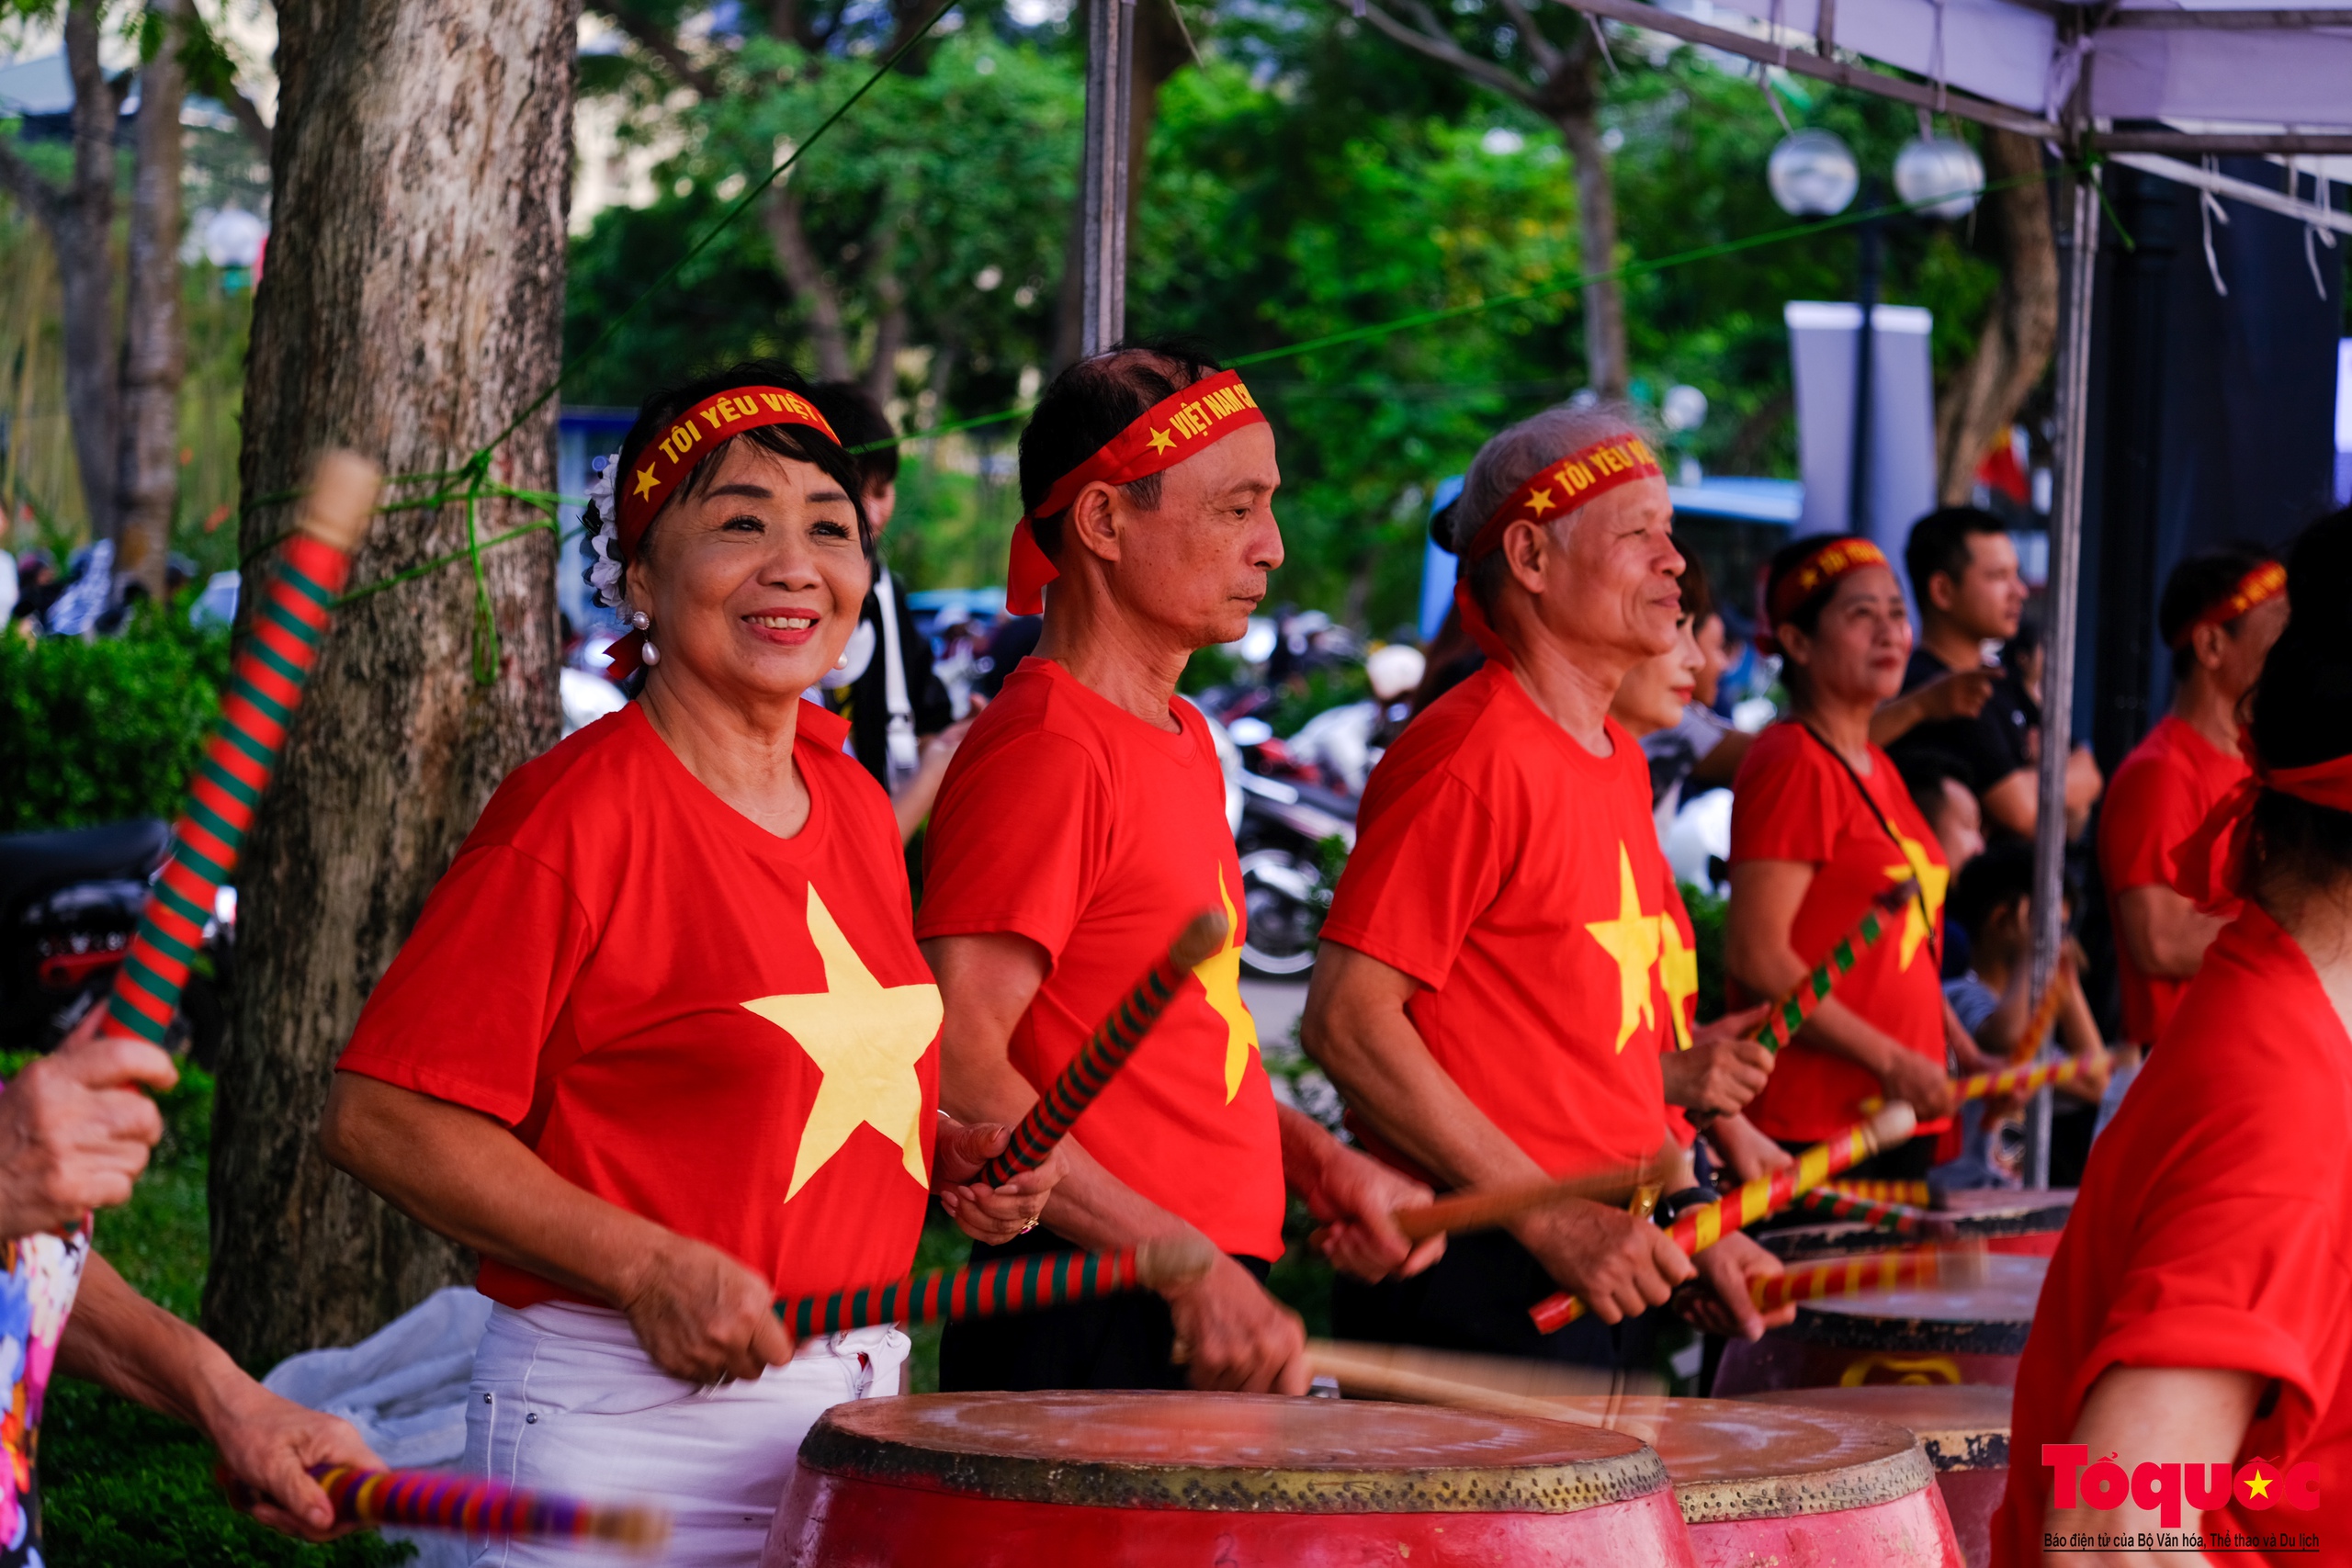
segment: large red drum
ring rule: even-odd
[[[1203,1393],[1051,1393],[909,1396],[836,1405],[811,1430],[767,1541],[763,1568],[1036,1567],[1041,1563],[1181,1568],[1359,1568],[1509,1563],[1520,1568],[1696,1567],[1661,1460],[1635,1436],[1591,1427],[1378,1403]]]
[[[2058,1240],[2071,1214],[2076,1195],[2075,1190],[2011,1190],[1995,1189],[1939,1193],[1934,1213],[1962,1237],[1982,1240],[1989,1253],[2048,1258],[2054,1255]],[[1917,1244],[1918,1240],[1857,1222],[1823,1220],[1757,1232],[1756,1239],[1787,1263]]]
[[[1709,1399],[1634,1398],[1618,1400],[1572,1399],[1557,1402],[1646,1440],[1663,1459],[1701,1568],[1753,1568],[1761,1564],[1868,1564],[1874,1568],[1962,1568],[1962,1557],[1935,1482],[1933,1466],[1912,1433],[1897,1424],[1863,1416]]]
[[[1733,1340],[1724,1354],[1712,1393],[1721,1397],[1792,1388],[1897,1384],[1985,1384],[2012,1387],[2049,1262],[2044,1258],[1995,1255],[1984,1258],[1985,1276],[1976,1283],[1922,1285],[1800,1303],[1793,1325],[1768,1331],[1760,1341]]]
[[[1747,1396],[1756,1400],[1893,1421],[1914,1432],[1935,1470],[1939,1490],[1968,1568],[1985,1568],[1990,1561],[1991,1519],[2007,1488],[2012,1393],[2009,1389],[1973,1385],[1882,1385],[1787,1391]]]

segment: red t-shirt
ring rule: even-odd
[[[1658,1056],[1672,1036],[1671,1014],[1660,971],[1676,897],[1650,812],[1646,761],[1637,743],[1612,720],[1605,726],[1613,754],[1596,758],[1538,707],[1510,672],[1491,661],[1415,718],[1374,773],[1358,814],[1358,838],[1321,936],[1358,950],[1419,982],[1406,1010],[1436,1060],[1479,1109],[1545,1170],[1562,1175],[1654,1155],[1668,1134]]]
[[[1899,847],[1858,792],[1855,779],[1826,745],[1796,722],[1768,728],[1744,759],[1735,782],[1730,863],[1784,860],[1817,867],[1794,919],[1790,945],[1808,965],[1819,964],[1860,921],[1873,897],[1915,875],[1924,895],[1925,915],[1915,899],[1893,919],[1894,925],[1835,986],[1834,997],[1870,1023],[1943,1070],[1947,1056],[1938,955],[1950,873],[1935,835],[1911,800],[1892,760],[1871,746],[1871,770],[1860,782],[1895,832]],[[1746,1110],[1751,1122],[1774,1139],[1811,1143],[1829,1136],[1860,1120],[1860,1102],[1883,1092],[1877,1077],[1846,1058],[1815,1048],[1801,1038],[1783,1049],[1766,1086]],[[1920,1124],[1921,1134],[1941,1132],[1948,1119]]]
[[[2189,725],[2167,714],[2124,760],[2108,786],[2102,807],[2098,846],[2102,877],[2111,901],[2128,888],[2150,886],[2171,887],[2173,851],[2199,827],[2218,801],[2249,773],[2245,760],[2223,753]],[[2143,1044],[2153,1043],[2166,1027],[2187,987],[2186,981],[2143,976],[2134,966],[2127,949],[2117,943],[2125,1040]]]
[[[2088,1391],[2111,1366],[2232,1369],[2279,1382],[2274,1412],[2252,1423],[2236,1455],[2240,1464],[2260,1455],[2279,1471],[2306,1461],[2318,1465],[2320,1509],[2231,1507],[2204,1517],[2206,1532],[2319,1534],[2320,1551],[2254,1556],[2278,1563],[2352,1561],[2352,1042],[2301,950],[2260,908],[2251,906],[2216,939],[2163,1040],[2093,1150],[2073,1215],[2052,1262],[2017,1380],[2009,1491],[1993,1532],[1996,1562],[2038,1563],[2052,1473],[2040,1462],[2042,1444],[2069,1442]],[[2182,1454],[2120,1454],[2120,1468],[2183,1461]],[[2200,1528],[2191,1506],[2181,1529]]]
[[[1171,705],[1182,733],[1166,733],[1090,690],[1056,662],[1026,659],[975,724],[955,757],[931,816],[918,938],[1013,932],[1039,944],[1052,967],[1010,1040],[1010,1062],[1042,1093],[1195,913],[1222,908],[1233,926],[1225,947],[1171,1002],[1140,1048],[1080,1119],[1073,1134],[1109,1171],[1146,1198],[1189,1222],[1227,1253],[1272,1260],[1281,1257],[1285,1193],[1274,1098],[1259,1056],[1256,1026],[1238,992],[1238,950],[1247,924],[1236,846],[1224,810],[1223,774],[1204,717],[1181,699]]]
[[[841,747],[844,721],[804,704],[793,756],[812,799],[808,821],[793,839],[776,838],[722,801],[688,772],[634,705],[594,723],[511,774],[496,792],[368,1003],[337,1066],[483,1112],[514,1130],[557,1174],[616,1205],[736,1256],[788,1297],[890,1280],[910,1268],[928,1194],[942,1003],[910,931],[909,895],[895,824],[884,793]],[[478,1280],[482,1292],[513,1307],[576,1295],[529,1272],[485,1258]]]

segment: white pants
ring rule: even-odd
[[[910,1343],[896,1327],[865,1328],[803,1343],[789,1366],[771,1369],[760,1379],[700,1390],[652,1364],[623,1315],[611,1310],[549,1302],[521,1310],[495,1307],[481,1340],[469,1395],[465,1470],[507,1484],[611,1502],[636,1500],[661,1506],[672,1516],[673,1534],[662,1562],[684,1568],[754,1568],[808,1429],[826,1408],[847,1400],[897,1393]],[[579,1564],[580,1548],[570,1542],[474,1538],[469,1539],[471,1563],[497,1568]]]

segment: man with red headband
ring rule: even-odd
[[[1066,1144],[1069,1172],[1042,1218],[1054,1235],[1023,1236],[1011,1251],[1118,1247],[1186,1230],[1204,1235],[1225,1257],[1204,1278],[1168,1301],[1135,1297],[950,1327],[942,1345],[942,1385],[950,1389],[1149,1388],[1195,1386],[1304,1393],[1307,1377],[1301,1325],[1262,1288],[1283,1243],[1286,1182],[1329,1226],[1319,1240],[1337,1264],[1372,1277],[1425,1263],[1439,1248],[1412,1249],[1389,1215],[1429,1191],[1338,1144],[1307,1116],[1276,1103],[1238,986],[1245,908],[1219,765],[1204,718],[1174,692],[1193,651],[1239,637],[1283,553],[1271,500],[1280,479],[1271,429],[1240,379],[1180,345],[1117,349],[1069,367],[1046,391],[1021,442],[1024,516],[1013,540],[1007,604],[1018,615],[1044,611],[1043,638],[970,729],[933,808],[918,936],[945,994],[942,1102],[960,1115],[982,1106],[1017,1122],[1194,914],[1218,910],[1230,923],[1224,946],[1173,998],[1139,1052],[1087,1111]]]
[[[1359,838],[1326,923],[1302,1039],[1345,1094],[1355,1130],[1382,1156],[1449,1188],[1477,1188],[1648,1164],[1672,1213],[1707,1197],[1668,1126],[1661,1064],[1683,992],[1675,889],[1654,829],[1645,754],[1608,712],[1627,672],[1676,645],[1683,561],[1671,538],[1672,508],[1657,459],[1624,415],[1603,407],[1551,409],[1497,435],[1477,455],[1454,509],[1460,612],[1488,662],[1417,716],[1374,773],[1359,817]],[[1334,1293],[1335,1327],[1342,1335],[1612,1365],[1634,1351],[1611,1326],[1645,1314],[1696,1273],[1695,1311],[1718,1331],[1761,1333],[1747,1281],[1780,1267],[1746,1237],[1729,1236],[1691,1263],[1653,1223],[1621,1207],[1577,1200],[1527,1214],[1500,1231],[1462,1236],[1423,1278]],[[1561,1287],[1585,1301],[1591,1315],[1550,1337],[1537,1334],[1527,1309]],[[1755,1043],[1706,1039],[1692,1053],[1754,1056],[1749,1090],[1770,1063]],[[1736,1112],[1747,1095],[1735,1090],[1704,1109]]]
[[[2239,706],[2288,620],[2285,567],[2264,553],[2233,547],[2185,559],[2173,570],[2158,607],[2159,630],[2170,649],[2175,688],[2170,710],[2118,768],[2099,825],[2098,850],[2118,940],[2124,1042],[2144,1048],[2160,1035],[2224,920],[2200,912],[2171,886],[2172,854],[2222,798],[2248,775],[2239,743]]]

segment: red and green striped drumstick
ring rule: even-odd
[[[370,1469],[344,1465],[318,1465],[309,1470],[334,1505],[337,1523],[473,1532],[498,1538],[530,1538],[613,1542],[649,1555],[667,1543],[670,1517],[657,1508],[597,1505],[558,1495],[509,1487],[481,1476],[420,1469]],[[221,1468],[215,1472],[235,1506],[250,1511],[259,1495]]]
[[[1948,1223],[1916,1207],[1866,1199],[1833,1185],[1799,1193],[1793,1206],[1829,1219],[1860,1223],[1906,1237],[1939,1235],[1949,1229]]]
[[[1193,1280],[1215,1262],[1215,1249],[1199,1235],[1187,1234],[1148,1241],[1114,1253],[1032,1254],[925,1274],[886,1285],[776,1302],[774,1311],[797,1339],[883,1324],[963,1320],[1052,1308],[1135,1290],[1171,1291]]]
[[[237,651],[222,698],[220,721],[196,772],[187,804],[174,828],[171,854],[146,897],[141,925],[117,973],[107,1010],[116,1030],[162,1043],[222,885],[230,878],[322,641],[336,596],[346,579],[350,557],[368,527],[380,477],[375,465],[349,452],[331,451],[320,458],[295,531],[269,566],[247,636]]]
[[[978,1180],[993,1187],[1039,1166],[1141,1043],[1196,966],[1218,952],[1230,928],[1223,914],[1208,910],[1195,917],[1095,1031],[1043,1096],[1013,1129],[1007,1149],[986,1163]]]
[[[1853,969],[1862,954],[1883,936],[1894,913],[1904,908],[1916,896],[1917,882],[1908,880],[1880,894],[1852,931],[1835,944],[1827,956],[1804,979],[1773,1003],[1756,1038],[1773,1053],[1785,1047],[1830,992],[1838,979]]]
[[[1688,1257],[1715,1245],[1723,1236],[1787,1208],[1799,1194],[1822,1185],[1832,1176],[1912,1135],[1917,1118],[1908,1103],[1896,1101],[1862,1122],[1801,1153],[1792,1164],[1749,1181],[1724,1198],[1680,1215],[1668,1230],[1668,1240]],[[1585,1314],[1585,1303],[1563,1292],[1544,1299],[1529,1311],[1540,1333],[1554,1333]]]

